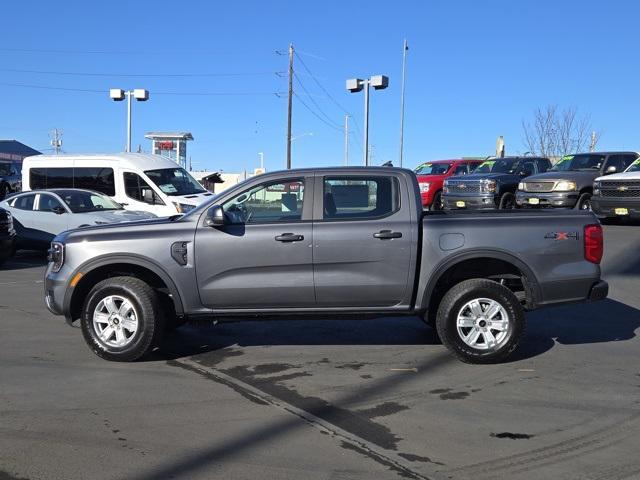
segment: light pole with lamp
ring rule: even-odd
[[[389,79],[386,75],[376,75],[368,79],[350,79],[346,81],[346,88],[352,93],[358,92],[364,89],[364,133],[363,137],[364,145],[363,150],[365,166],[368,166],[369,162],[368,134],[369,104],[369,87],[371,86],[378,91],[388,87]]]
[[[126,152],[131,152],[132,113],[131,100],[132,95],[137,101],[147,101],[149,98],[149,92],[145,89],[124,90],[122,89],[114,88],[109,91],[111,99],[115,101],[122,101],[126,96],[127,100],[127,135]]]

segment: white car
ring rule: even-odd
[[[101,193],[80,189],[50,189],[52,190],[30,191],[14,195],[0,203],[0,206],[12,214],[17,235],[17,248],[30,249],[48,249],[52,239],[61,232],[78,228],[96,225],[141,220],[156,218],[154,214],[148,212],[125,210],[122,206]]]
[[[593,185],[592,210],[601,220],[612,219],[640,218],[640,157],[630,165],[624,172],[600,177],[596,178]]]

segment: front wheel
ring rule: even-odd
[[[589,193],[583,193],[579,198],[576,204],[576,208],[579,210],[587,211],[591,210],[591,199],[592,195]]]
[[[524,311],[516,295],[506,287],[494,281],[483,279],[472,279],[461,282],[450,289],[443,298],[438,309],[436,325],[439,336],[445,346],[461,361],[475,364],[499,362],[507,358],[517,347],[525,329]]]
[[[95,285],[87,297],[83,306],[81,322],[82,331],[86,342],[95,354],[104,359],[114,361],[134,361],[144,356],[160,343],[164,325],[164,319],[157,294],[148,284],[138,278],[122,276],[106,279]]]
[[[499,205],[499,209],[514,209],[516,204],[515,199],[515,195],[512,193],[508,192],[504,194],[503,194],[500,200]]]

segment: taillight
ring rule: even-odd
[[[597,224],[591,224],[584,227],[584,256],[587,261],[597,264],[599,264],[603,255],[603,231],[601,225]]]

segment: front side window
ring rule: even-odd
[[[291,222],[301,220],[304,197],[304,181],[300,179],[293,179],[285,182],[269,183],[256,186],[226,201],[222,206],[229,222],[235,224],[272,223],[277,222]]]
[[[153,205],[164,205],[163,200],[159,198],[155,191],[149,185],[145,180],[135,173],[131,172],[124,172],[123,175],[125,191],[126,196],[137,201],[147,203]]]
[[[73,213],[83,213],[110,210],[121,210],[122,206],[105,195],[94,192],[77,190],[63,190],[57,192]],[[40,202],[42,203],[42,198]]]
[[[39,199],[38,206],[38,211],[52,212],[56,208],[64,208],[58,199],[50,195],[41,194]]]
[[[323,203],[323,219],[365,219],[386,216],[396,211],[399,207],[399,190],[396,179],[392,177],[328,177],[324,180]]]
[[[620,154],[616,155],[610,155],[607,160],[605,170],[612,166],[616,167],[616,172],[622,172],[636,159],[636,155]]]
[[[166,195],[189,195],[201,193],[206,191],[184,168],[169,168],[167,169],[149,170],[145,171],[146,176]]]
[[[454,176],[457,175],[465,175],[468,173],[467,166],[466,164],[462,164],[457,166],[453,174]]]

